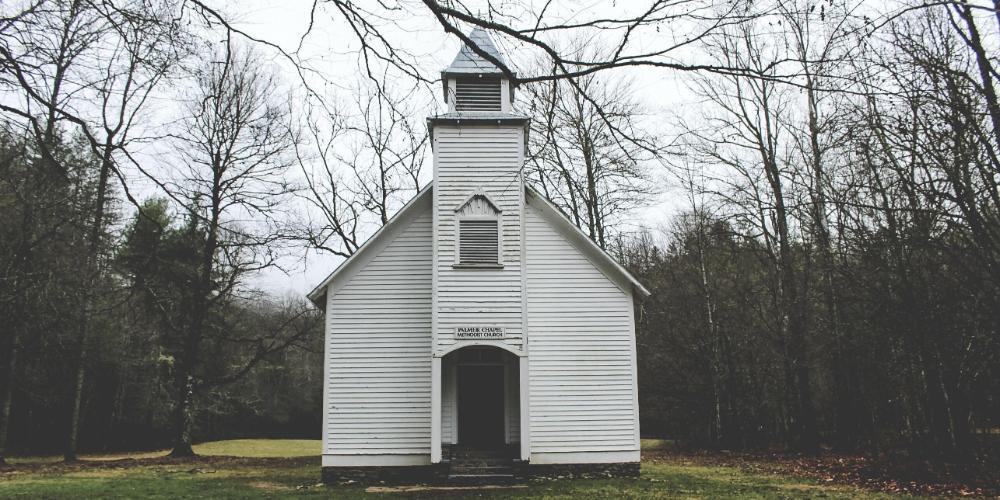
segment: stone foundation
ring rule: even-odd
[[[397,485],[442,484],[447,482],[449,470],[449,463],[418,466],[370,466],[348,467],[322,467],[322,481],[327,484],[356,484],[369,485],[374,484]],[[640,477],[640,466],[639,462],[622,463],[578,464],[532,464],[515,460],[513,467],[515,478],[520,481],[531,480],[591,479],[633,477]]]
[[[438,484],[442,483],[447,479],[448,464],[437,464],[435,465],[411,466],[369,466],[347,467],[322,467],[322,481],[326,484],[378,484],[397,485]]]
[[[518,476],[531,480],[585,479],[633,477],[640,477],[640,462],[629,462],[627,463],[563,464],[523,464]]]

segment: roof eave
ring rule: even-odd
[[[469,112],[460,117],[454,116],[434,116],[426,118],[429,128],[438,125],[486,124],[515,125],[521,125],[527,127],[530,119],[524,116],[514,115],[507,116],[487,115],[485,111],[483,116],[477,116],[473,112]]]
[[[441,71],[442,79],[454,76],[488,76],[511,77],[516,77],[516,73],[507,74],[498,68],[491,68],[493,69],[477,70],[454,70],[448,69]]]
[[[340,272],[347,268],[348,264],[363,254],[367,252],[380,237],[387,232],[386,230],[406,217],[409,212],[417,206],[420,199],[432,190],[434,182],[431,181],[415,195],[394,215],[356,250],[355,253],[343,261],[318,285],[306,295],[309,300],[320,309],[324,309],[324,299],[327,293],[327,289]]]
[[[524,129],[523,142],[525,149],[527,149],[530,130],[530,120],[527,116],[512,114],[507,116],[487,115],[485,111],[483,116],[476,116],[474,112],[466,112],[459,116],[432,116],[427,118],[427,125],[429,134],[433,137],[433,131],[435,126],[442,125],[446,126],[483,125],[515,125],[520,126]],[[431,144],[432,151],[434,148],[434,143],[432,139]]]
[[[543,207],[555,215],[566,230],[574,232],[578,237],[577,239],[587,246],[589,250],[607,262],[613,270],[623,278],[631,285],[633,292],[637,292],[640,299],[644,299],[650,296],[651,292],[615,259],[599,246],[589,237],[585,234],[564,215],[562,211],[553,204],[547,198],[528,186],[525,186],[526,192],[531,196],[541,201]]]

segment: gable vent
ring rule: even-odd
[[[499,260],[498,247],[498,220],[459,220],[459,264],[498,264]]]
[[[501,111],[501,84],[499,78],[461,78],[456,80],[456,111]]]

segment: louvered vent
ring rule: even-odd
[[[499,78],[485,78],[463,79],[456,79],[456,111],[501,111],[501,84]]]
[[[459,264],[498,264],[498,220],[459,220]]]

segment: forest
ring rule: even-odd
[[[423,119],[440,110],[439,69],[404,46],[409,21],[423,20],[426,31],[463,41],[472,27],[486,28],[509,54],[517,89],[516,109],[532,118],[524,178],[653,292],[637,309],[641,434],[707,449],[880,452],[904,452],[939,460],[964,461],[997,455],[1000,397],[1000,3],[972,0],[869,2],[857,0],[649,1],[636,13],[571,17],[565,6],[546,9],[518,1],[482,8],[435,0],[364,5],[346,0],[316,1],[290,47],[243,29],[230,9],[197,0],[31,0],[0,6],[0,460],[13,454],[58,453],[73,462],[82,451],[170,448],[175,456],[191,455],[193,442],[241,437],[317,438],[321,432],[323,315],[299,293],[278,294],[260,285],[259,275],[350,256],[429,180],[431,152]],[[321,73],[303,49],[322,21],[335,26],[354,65],[351,77]],[[664,107],[653,99],[676,83],[687,104]]]

